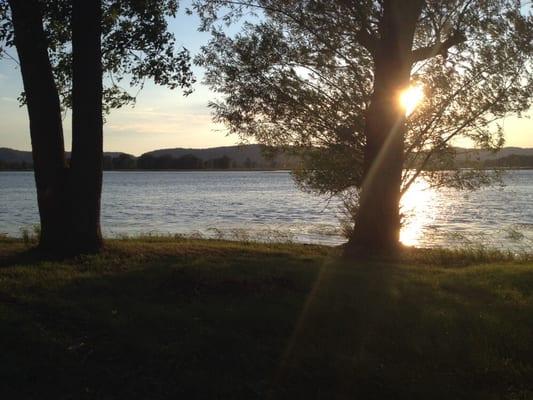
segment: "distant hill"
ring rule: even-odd
[[[456,161],[460,163],[467,161],[482,161],[495,160],[509,157],[510,156],[533,156],[533,148],[505,147],[497,152],[482,150],[459,148],[456,149],[457,154]]]
[[[32,155],[31,151],[24,151],[16,150],[8,148],[0,148],[0,161],[9,162],[21,162],[23,161],[31,163],[32,161]],[[107,156],[112,158],[116,158],[123,154],[132,157],[136,157],[127,153],[117,152],[104,152],[104,157]],[[70,157],[70,152],[66,152],[67,159]]]
[[[205,162],[212,160],[219,160],[223,158],[229,158],[233,167],[240,168],[250,168],[251,165],[254,168],[291,168],[298,161],[295,157],[282,152],[278,152],[268,155],[265,146],[257,144],[218,147],[201,149],[182,148],[162,149],[149,152],[143,154],[138,158],[151,157],[171,157],[177,159],[186,156],[193,156]]]
[[[264,146],[256,144],[245,145],[217,147],[201,149],[183,148],[174,148],[154,150],[143,154],[139,157],[119,152],[104,152],[104,169],[229,169],[233,168],[246,169],[289,169],[298,164],[298,157],[279,152],[272,156],[268,156]],[[495,153],[490,151],[461,148],[457,148],[456,164],[461,167],[468,167],[476,163],[488,168],[499,167],[510,167],[533,168],[533,148],[506,147]],[[0,148],[0,169],[30,169],[32,161],[31,152],[4,148]]]
[[[207,160],[219,158],[226,156],[240,164],[249,159],[253,162],[262,163],[266,160],[262,153],[262,145],[252,144],[251,145],[233,146],[218,147],[201,149],[183,148],[177,148],[161,149],[148,152],[141,155],[141,157],[151,156],[155,157],[168,156],[175,158],[179,158],[186,155],[192,155],[203,160]],[[23,151],[6,148],[0,148],[0,161],[8,163],[23,162],[32,163],[32,153],[29,151]],[[135,156],[119,152],[105,152],[104,157],[118,158],[122,154],[135,158]],[[71,155],[67,152],[67,158]]]
[[[119,152],[104,152],[104,169],[108,170],[121,169],[230,169],[289,169],[295,166],[298,161],[296,157],[278,151],[268,156],[264,146],[256,144],[249,145],[230,146],[201,149],[182,148],[162,149],[151,151],[143,154],[139,157]],[[21,151],[3,148],[0,152],[0,169],[31,169],[32,159],[30,151]]]
[[[32,163],[32,153],[28,151],[21,151],[8,148],[0,148],[0,161],[7,163],[20,163],[24,162],[28,163]]]
[[[0,169],[31,169],[33,163],[31,151],[24,151],[16,150],[8,148],[0,148]],[[117,152],[104,152],[104,158],[107,157],[114,159],[118,158],[122,155],[125,155],[129,157],[135,158],[134,156],[125,153]],[[70,158],[70,152],[67,152],[66,155],[67,159]]]
[[[167,156],[169,155],[175,158],[181,157],[185,155],[192,155],[204,160],[219,158],[226,156],[239,163],[245,162],[247,158],[257,162],[263,160],[262,151],[262,145],[252,144],[250,145],[217,147],[201,149],[183,148],[175,148],[155,150],[145,153],[141,156],[152,156],[156,157]]]
[[[488,159],[483,162],[483,166],[487,168],[533,168],[533,155],[527,155],[511,154],[504,157],[493,159]]]

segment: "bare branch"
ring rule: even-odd
[[[421,164],[413,175],[401,190],[402,196],[409,188],[423,171],[427,165],[431,158],[436,152],[440,150],[446,145],[464,129],[476,122],[477,118],[483,114],[491,108],[495,104],[501,99],[501,95],[498,95],[493,101],[488,103],[460,125],[455,129],[438,145],[428,151]]]
[[[5,50],[0,50],[0,59],[5,57],[6,58],[10,60],[20,66],[20,64],[17,58],[16,58],[10,54],[4,49]]]

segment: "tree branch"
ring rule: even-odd
[[[442,149],[446,145],[464,129],[469,126],[476,121],[477,118],[486,112],[495,104],[501,99],[501,95],[498,95],[493,101],[488,103],[454,130],[444,139],[436,146],[429,150],[423,160],[420,166],[417,167],[416,171],[413,175],[401,190],[401,196],[405,193],[418,177],[425,168],[433,155],[437,151]]]
[[[444,41],[435,44],[427,47],[422,47],[412,51],[411,55],[411,59],[413,63],[425,60],[433,57],[437,55],[442,55],[443,57],[447,57],[447,53],[450,48],[466,41],[466,37],[464,33],[460,31],[455,31],[451,36]]]
[[[337,49],[331,46],[331,44],[320,31],[320,30],[310,26],[304,22],[304,18],[300,16],[299,18],[288,11],[280,7],[274,7],[257,3],[247,0],[221,0],[221,4],[240,6],[253,8],[257,8],[282,15],[286,17],[303,29],[307,30],[312,35],[321,43],[330,49],[341,59],[345,61],[348,67],[353,68],[359,67],[348,57]]]

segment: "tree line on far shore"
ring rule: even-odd
[[[266,169],[294,169],[296,162],[272,160],[266,160],[259,162],[248,157],[242,163],[226,155],[206,160],[189,153],[179,157],[168,155],[155,156],[148,154],[137,157],[123,153],[116,156],[103,156],[103,169],[108,171],[114,170],[220,170],[239,169],[243,170]],[[466,160],[462,161],[456,161],[454,167],[465,168],[474,168],[496,169],[500,168],[515,169],[533,169],[533,156],[512,154],[504,157],[474,162]],[[32,162],[20,161],[11,162],[0,160],[0,170],[33,170]]]
[[[156,156],[147,154],[137,157],[123,153],[115,157],[111,156],[103,156],[103,170],[200,170],[204,169],[213,170],[244,169],[289,169],[295,166],[286,162],[281,162],[274,159],[262,162],[258,162],[247,157],[244,162],[239,162],[226,155],[219,157],[205,160],[192,154],[188,154],[178,157],[167,155]],[[33,164],[27,161],[13,162],[9,162],[0,160],[0,170],[33,170]]]
[[[205,160],[192,154],[186,154],[179,157],[175,157],[171,155],[164,155],[158,156],[146,154],[137,158],[122,154],[117,157],[104,156],[104,170],[123,170],[130,169],[153,170],[189,170],[212,169],[246,169],[269,168],[279,168],[283,166],[275,160],[271,160],[264,163],[260,163],[253,161],[248,157],[244,162],[239,162],[226,155]]]

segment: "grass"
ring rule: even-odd
[[[441,251],[411,252],[401,261],[370,261],[348,264],[338,260],[335,248],[286,244],[266,244],[150,237],[141,239],[111,240],[101,255],[60,261],[40,260],[22,240],[0,239],[0,397],[7,399],[166,399],[170,398],[215,399],[529,399],[533,397],[533,262],[513,260],[509,255]]]

